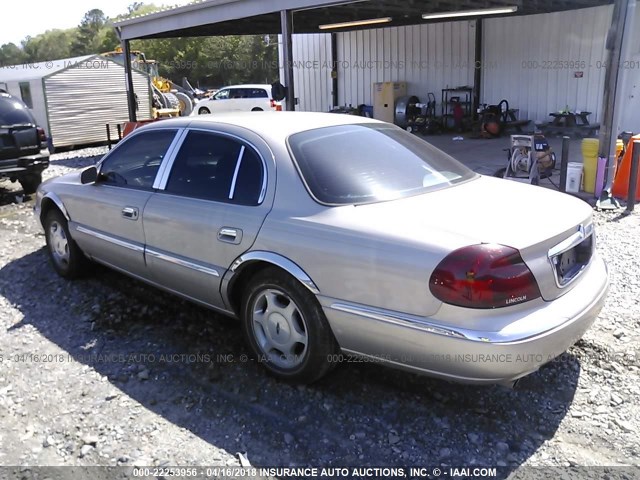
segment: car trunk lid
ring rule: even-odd
[[[591,207],[583,201],[547,189],[489,177],[481,177],[456,186],[425,194],[394,201],[352,207],[357,214],[347,216],[349,221],[392,236],[419,241],[423,240],[431,245],[441,245],[443,256],[460,247],[480,243],[495,243],[519,249],[523,259],[534,275],[545,300],[553,300],[572,288],[580,276],[580,272],[590,261],[594,245]]]

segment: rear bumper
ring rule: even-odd
[[[608,275],[605,263],[597,255],[577,286],[563,296],[551,302],[543,302],[528,311],[520,312],[498,331],[466,330],[439,322],[434,318],[417,317],[339,301],[323,297],[319,297],[337,340],[345,353],[352,354],[369,362],[380,362],[399,368],[466,383],[499,383],[510,382],[531,373],[563,353],[580,338],[593,323],[604,304],[608,287]]]
[[[49,153],[47,149],[42,149],[39,154],[24,156],[23,157],[0,160],[0,176],[9,177],[19,177],[25,174],[32,173],[40,173],[49,166]]]

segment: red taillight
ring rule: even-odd
[[[432,274],[429,282],[430,290],[436,298],[446,303],[463,307],[483,309],[506,307],[532,300],[541,296],[536,280],[516,249],[496,244],[481,244],[466,247],[456,250],[447,256],[436,268]]]
[[[39,127],[37,127],[37,131],[39,140],[41,144],[45,144],[47,143],[47,139],[46,134],[43,128]]]
[[[276,110],[274,111],[282,111],[282,107],[279,103],[272,99],[270,100],[271,104],[271,108],[274,109]]]

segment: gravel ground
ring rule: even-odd
[[[521,381],[516,390],[458,385],[362,363],[343,364],[326,378],[310,387],[289,386],[266,376],[259,366],[243,359],[247,352],[238,324],[98,266],[89,278],[69,283],[57,277],[47,261],[42,233],[32,216],[33,199],[22,196],[18,186],[0,183],[0,465],[239,465],[242,457],[254,465],[291,466],[498,465],[516,473],[524,466],[631,465],[639,464],[640,388],[640,297],[639,214],[624,217],[617,213],[596,213],[598,248],[610,266],[612,284],[607,303],[594,327],[564,356]],[[53,156],[46,178],[94,163],[104,149],[87,149]]]

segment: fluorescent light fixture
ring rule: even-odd
[[[319,25],[318,29],[323,30],[361,26],[388,23],[392,21],[392,17],[383,17],[385,18],[368,19],[364,20],[360,20],[348,22],[329,24]]]
[[[478,10],[469,10],[448,12],[432,13],[426,13],[421,16],[424,20],[448,18],[462,17],[477,16],[490,15],[507,14],[516,12],[519,8],[516,6],[510,6],[508,7],[493,8]]]

